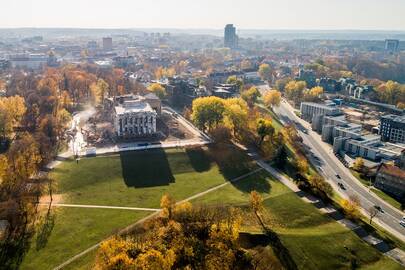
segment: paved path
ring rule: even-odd
[[[105,209],[109,209],[126,210],[141,211],[156,212],[162,210],[160,209],[148,208],[128,207],[111,206],[95,205],[90,205],[72,204],[68,204],[52,203],[51,206],[54,207],[63,207],[82,208],[88,208]],[[49,203],[41,203],[39,205],[49,206]]]
[[[239,181],[260,171],[264,169],[259,168],[255,170],[244,175],[240,176],[222,184],[216,186],[205,191],[196,194],[183,200],[178,202],[177,204],[180,204],[184,202],[190,201],[205,195],[209,193],[217,190],[229,184]],[[79,258],[96,249],[97,249],[102,242],[99,242],[78,254],[72,257],[60,265],[54,268],[54,270],[60,270]],[[152,214],[140,220],[133,224],[132,224],[118,232],[118,235],[124,235],[130,233],[137,226],[152,218],[157,216],[161,210],[157,210]]]

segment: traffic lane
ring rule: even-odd
[[[359,198],[362,208],[368,213],[370,207],[374,207],[374,205],[381,205],[381,200],[376,198],[361,186],[357,179],[352,179],[355,177],[347,174],[346,170],[342,170],[339,166],[333,168],[328,164],[334,164],[341,161],[335,161],[331,159],[327,153],[324,153],[325,149],[317,143],[315,143],[319,148],[312,146],[311,150],[317,150],[318,154],[323,157],[326,162],[320,165],[329,167],[331,172],[327,177],[335,183],[338,183],[338,179],[336,179],[336,174],[339,174],[340,176],[344,176],[345,179],[339,179],[343,183],[349,186],[354,191]],[[393,210],[389,207],[382,208],[386,212],[379,215],[379,219],[384,223],[399,233],[403,233],[404,229],[399,223],[402,217],[397,211]],[[291,123],[292,119],[298,117],[289,110],[283,106],[280,106],[281,110],[277,110],[279,115],[280,113],[285,123]],[[308,134],[299,131],[300,135],[304,138],[312,145],[311,141],[316,141]]]
[[[378,201],[373,198],[368,192],[364,193],[364,189],[358,187],[357,182],[353,182],[348,178],[340,177],[343,179],[338,179],[335,174],[339,174],[340,176],[344,175],[344,171],[338,170],[341,169],[337,167],[337,171],[334,167],[333,169],[327,162],[321,165],[323,173],[322,174],[335,185],[334,189],[339,189],[339,192],[342,193],[348,197],[353,195],[357,196],[360,201],[361,207],[366,212],[369,214],[369,209],[375,206],[375,205],[379,205]],[[398,217],[397,212],[391,212],[389,208],[383,208],[384,213],[379,212],[378,216],[376,218],[394,230],[403,235],[404,229],[399,223],[399,222],[402,217],[400,214]],[[343,183],[347,190],[342,190],[338,185],[339,182]],[[322,156],[322,154],[318,152],[319,155]],[[313,152],[317,152],[316,150]]]

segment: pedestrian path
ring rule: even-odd
[[[127,207],[113,206],[93,205],[91,205],[71,204],[52,203],[51,206],[54,207],[63,207],[82,208],[87,208],[106,209],[110,209],[125,210],[140,211],[144,211],[155,212],[160,211],[160,209],[150,208]],[[49,205],[49,203],[40,203],[40,205]]]

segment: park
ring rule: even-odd
[[[38,231],[31,242],[30,248],[22,264],[20,269],[54,269],[76,255],[88,249],[134,223],[157,212],[161,196],[168,193],[178,201],[189,200],[194,204],[221,205],[238,207],[244,211],[243,231],[252,234],[260,234],[260,230],[248,209],[250,192],[255,189],[263,196],[266,218],[280,237],[282,242],[289,251],[299,269],[323,269],[331,266],[335,269],[347,269],[354,256],[360,269],[401,269],[399,265],[365,243],[352,232],[317,210],[314,206],[304,203],[297,195],[256,165],[244,152],[232,145],[188,148],[158,149],[129,152],[113,155],[81,159],[79,163],[74,160],[66,160],[53,170],[52,175],[55,180],[56,194],[51,208],[44,202],[43,220]],[[96,254],[96,248],[73,261],[61,269],[92,269]],[[270,245],[259,248],[264,255],[273,257]],[[258,248],[256,244],[246,243],[246,248]]]

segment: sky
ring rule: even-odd
[[[0,28],[25,27],[64,27],[87,28],[144,28],[219,29],[228,23],[232,23],[241,29],[294,29],[329,30],[343,29],[364,30],[405,30],[405,0],[198,0],[82,0],[0,0]]]

